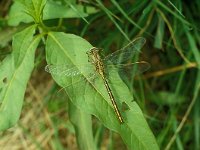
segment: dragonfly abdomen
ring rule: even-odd
[[[106,86],[107,91],[111,101],[114,108],[114,110],[116,114],[118,119],[121,124],[124,123],[122,116],[118,108],[115,100],[110,87],[106,79],[104,78],[103,77],[105,88]]]

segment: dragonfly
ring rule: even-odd
[[[107,75],[108,76],[107,72],[109,72],[109,70],[119,70],[128,67],[137,66],[137,70],[136,70],[135,74],[144,72],[145,71],[150,67],[149,63],[143,61],[131,63],[132,62],[126,63],[124,62],[126,62],[132,58],[140,53],[140,49],[142,48],[145,43],[146,39],[142,37],[138,37],[140,38],[137,38],[131,42],[126,46],[110,54],[104,58],[100,55],[101,49],[94,47],[92,48],[88,51],[86,53],[88,56],[88,60],[90,63],[85,65],[81,65],[81,69],[76,66],[77,67],[72,67],[66,64],[58,65],[54,65],[50,64],[45,67],[45,71],[55,75],[66,76],[76,76],[82,74],[83,74],[84,69],[86,71],[94,67],[93,71],[94,70],[92,74],[86,78],[94,77],[99,75],[103,81],[104,84],[112,104],[113,108],[118,119],[121,124],[124,123],[124,120],[119,109],[112,91],[109,84]]]

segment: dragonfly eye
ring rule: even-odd
[[[98,52],[99,50],[99,48],[93,47],[90,49],[90,53]]]
[[[87,55],[90,54],[90,51],[87,51],[86,53]]]
[[[93,51],[93,49],[96,47],[93,47],[85,53],[88,55],[91,55]]]

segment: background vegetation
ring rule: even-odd
[[[103,48],[106,54],[113,52],[126,44],[131,40],[139,36],[145,37],[147,42],[142,50],[142,56],[141,60],[145,60],[151,64],[151,68],[143,74],[130,82],[128,86],[137,103],[140,107],[155,137],[160,149],[189,150],[196,150],[200,149],[200,110],[199,106],[200,100],[199,94],[200,80],[200,74],[199,70],[200,60],[199,44],[200,38],[199,22],[200,2],[197,0],[191,1],[164,1],[154,0],[150,1],[146,0],[127,0],[115,1],[117,0],[104,1],[96,0],[92,1],[82,0],[78,1],[70,0],[57,0],[58,5],[67,6],[70,10],[62,15],[58,20],[56,16],[59,11],[52,5],[50,17],[44,15],[44,25],[51,31],[61,31],[67,33],[72,33],[88,40],[93,46]],[[89,144],[85,142],[94,140],[95,146],[101,149],[128,149],[126,145],[118,134],[106,128],[94,116],[92,120],[94,139],[90,139],[90,137],[83,137],[86,141],[80,141],[82,134],[74,134],[84,132],[78,130],[88,130],[81,124],[74,124],[73,120],[69,121],[69,118],[72,107],[68,107],[70,102],[64,91],[58,92],[60,88],[44,70],[46,63],[44,44],[40,44],[37,49],[35,56],[34,70],[28,83],[20,119],[16,125],[8,130],[0,133],[0,149],[84,149],[83,145]],[[33,23],[24,14],[18,18],[12,15],[18,11],[13,8],[12,1],[3,0],[0,4],[0,11],[1,15],[0,24],[0,60],[2,61],[10,54],[14,51],[11,44],[13,35]],[[0,82],[0,88],[2,83],[7,83],[6,78]],[[91,127],[91,121],[86,125]]]

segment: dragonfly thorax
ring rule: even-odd
[[[88,57],[89,62],[93,63],[95,66],[96,71],[103,77],[104,75],[104,65],[102,60],[99,54],[100,49],[99,49],[95,47],[91,48],[88,52],[87,51]]]

